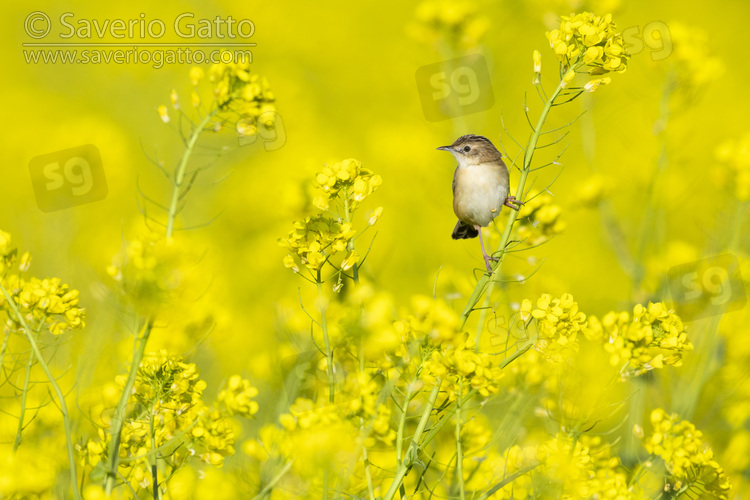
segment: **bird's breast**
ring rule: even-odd
[[[508,170],[502,165],[498,165],[478,164],[480,165],[459,166],[456,171],[454,179],[455,184],[453,205],[455,213],[460,220],[469,223],[486,227],[499,213],[508,195],[509,187]]]

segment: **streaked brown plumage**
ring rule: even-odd
[[[484,258],[488,272],[492,272],[490,264],[491,258],[484,249],[480,228],[488,226],[499,213],[504,204],[517,210],[519,202],[509,195],[509,173],[502,159],[502,155],[486,137],[475,135],[466,135],[458,138],[451,146],[444,146],[436,149],[452,152],[458,163],[453,180],[453,209],[459,220],[452,233],[453,239],[464,239],[479,236]]]

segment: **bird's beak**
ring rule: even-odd
[[[450,146],[444,146],[436,148],[438,150],[448,151],[452,151],[452,147]]]

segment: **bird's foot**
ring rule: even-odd
[[[521,205],[524,205],[525,203],[519,200],[518,200],[513,196],[507,196],[504,202],[504,205],[517,211],[520,210]]]
[[[485,255],[484,258],[486,266],[487,272],[487,273],[491,275],[493,272],[490,262],[493,258],[492,259],[489,255]]]

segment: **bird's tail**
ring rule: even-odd
[[[472,225],[466,223],[459,220],[456,225],[453,231],[452,236],[453,240],[462,239],[469,239],[474,238],[478,236],[478,232],[476,228]]]

